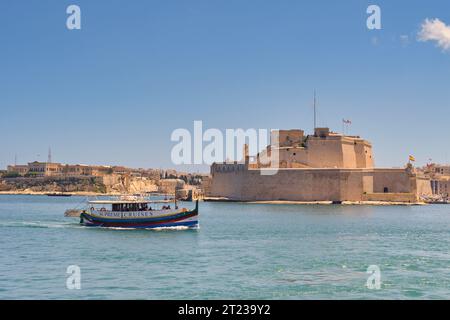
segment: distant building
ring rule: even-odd
[[[446,176],[450,177],[450,165],[434,165],[434,173],[438,175]]]
[[[61,175],[62,173],[62,166],[60,163],[56,163],[40,162],[36,161],[34,162],[28,163],[28,170],[27,174],[29,175],[40,176],[54,176]]]
[[[112,167],[113,173],[120,174],[127,174],[131,172],[132,170],[129,168],[122,166],[114,166]]]
[[[176,190],[185,188],[185,183],[183,180],[179,179],[163,179],[158,182],[159,186],[159,191],[163,193],[171,194],[175,194]]]
[[[450,198],[450,179],[446,178],[443,178],[439,179],[435,179],[431,180],[431,187],[433,195],[437,195],[447,199]]]
[[[433,195],[435,195],[441,198],[448,199],[450,198],[450,165],[444,165],[436,164],[432,163],[423,168],[422,169],[425,174],[430,177],[431,181],[431,187]]]
[[[88,176],[93,175],[93,170],[95,169],[91,166],[78,164],[74,165],[65,164],[67,165],[62,165],[61,170],[61,174],[66,175],[79,175]]]
[[[7,168],[7,173],[13,174],[11,173],[16,173],[22,176],[23,176],[28,173],[29,167],[28,169],[28,165],[8,165]]]
[[[127,174],[132,172],[132,169],[121,166],[95,166],[80,164],[67,164],[43,162],[34,161],[29,163],[26,165],[11,165],[7,166],[7,173],[16,173],[22,176],[32,176],[36,177],[55,176],[102,176],[112,174]]]

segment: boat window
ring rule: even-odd
[[[148,203],[113,203],[111,206],[111,210],[114,211],[124,212],[129,211],[144,211],[153,210],[149,207]]]

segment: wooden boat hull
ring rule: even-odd
[[[190,211],[182,211],[160,216],[137,218],[132,218],[100,217],[83,211],[80,215],[80,224],[87,226],[113,228],[138,228],[142,229],[161,228],[184,227],[193,228],[198,227],[198,204],[197,202],[195,209]]]

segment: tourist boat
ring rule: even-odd
[[[176,201],[164,200],[151,200],[140,197],[131,196],[133,197],[122,197],[116,200],[98,200],[88,201],[88,209],[79,211],[80,224],[87,226],[105,227],[114,228],[142,228],[144,229],[181,227],[194,228],[198,227],[198,201],[196,201],[195,208],[191,210],[184,208],[179,208]],[[73,216],[74,210],[68,210],[65,216]],[[169,204],[173,202],[173,207]]]

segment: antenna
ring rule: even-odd
[[[315,133],[315,129],[317,128],[317,120],[316,99],[317,101],[316,96],[316,91],[314,88],[314,100],[313,104],[314,108],[314,130],[313,130]]]
[[[52,163],[52,160],[51,149],[49,146],[48,155],[47,163]]]

